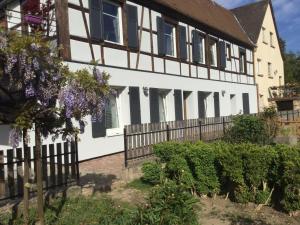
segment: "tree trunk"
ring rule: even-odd
[[[28,147],[26,139],[28,134],[28,130],[27,129],[23,129],[23,142],[24,160],[24,198],[23,196],[24,208],[23,212],[24,218],[24,225],[28,225],[29,223],[29,162],[29,157],[30,151],[28,151]]]
[[[35,127],[35,143],[36,149],[35,147],[36,155],[36,163],[37,169],[36,167],[37,191],[37,205],[38,217],[39,223],[37,224],[44,225],[44,213],[43,194],[43,181],[42,172],[41,153],[42,144],[41,141],[41,133],[39,125],[36,124]]]

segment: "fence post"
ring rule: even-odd
[[[201,141],[202,139],[202,122],[200,118],[199,123],[199,137]]]
[[[223,135],[225,135],[225,117],[222,118],[223,131]]]
[[[79,163],[78,148],[78,137],[76,134],[75,139],[75,146],[76,162],[76,173],[77,183],[80,184],[80,176],[79,167]]]
[[[167,134],[167,141],[170,141],[170,128],[168,123],[166,128]]]
[[[124,152],[125,156],[124,154],[125,163],[125,167],[129,166],[128,165],[128,152],[127,137],[127,130],[125,126],[124,128]]]

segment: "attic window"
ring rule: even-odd
[[[270,32],[270,43],[271,47],[274,47],[273,38],[274,36],[272,32]]]
[[[263,43],[267,44],[266,33],[266,28],[262,27],[262,33]]]

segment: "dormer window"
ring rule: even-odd
[[[111,42],[117,43],[121,43],[121,34],[120,36],[121,30],[121,26],[120,28],[121,20],[121,16],[120,10],[121,10],[119,5],[108,1],[103,1],[103,26],[104,36],[104,40]]]

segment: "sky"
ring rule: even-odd
[[[273,0],[272,3],[274,8],[276,20],[279,32],[279,34],[286,42],[287,51],[300,52],[300,0]],[[239,6],[257,1],[258,0],[214,0],[225,7],[229,9],[234,8]]]

